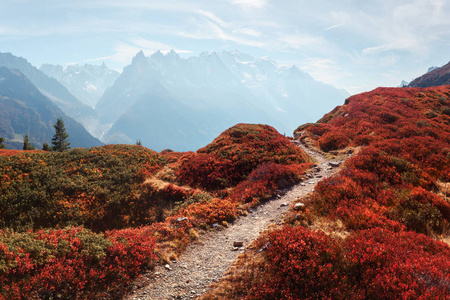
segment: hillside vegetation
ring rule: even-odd
[[[262,235],[253,245],[253,250],[245,254],[235,265],[229,276],[202,299],[448,299],[450,292],[450,155],[450,86],[423,89],[417,88],[379,88],[373,91],[350,97],[343,106],[338,107],[314,124],[307,124],[297,128],[296,135],[304,143],[330,156],[351,151],[355,152],[337,174],[320,182],[305,201],[307,208],[304,212],[291,211],[284,227]]]
[[[280,188],[298,181],[311,164],[307,155],[270,126],[260,125],[238,124],[223,133],[209,145],[196,152],[180,153],[168,151],[158,153],[140,146],[112,145],[87,149],[80,148],[60,153],[39,151],[0,150],[0,299],[80,299],[119,298],[129,289],[131,281],[156,263],[174,258],[192,240],[197,238],[200,230],[206,230],[216,223],[227,224],[251,207],[271,197]]]

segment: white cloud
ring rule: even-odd
[[[90,59],[86,59],[83,61],[88,62],[95,62],[99,61],[108,60],[113,58],[113,56],[104,56],[106,57],[101,57]]]
[[[326,41],[321,37],[297,32],[296,34],[281,34],[277,39],[276,47],[280,47],[283,49],[310,50],[312,49],[319,50],[324,47]]]
[[[268,1],[269,0],[230,0],[232,4],[242,6],[240,7],[247,8],[263,8],[267,5]]]
[[[343,23],[339,23],[341,24],[337,24],[324,29],[324,31],[328,31],[342,26],[345,24]]]
[[[262,35],[262,33],[253,29],[247,28],[241,28],[233,30],[233,33],[247,35],[247,36],[256,37],[261,37]]]
[[[344,70],[337,62],[329,58],[320,58],[315,57],[309,58],[302,62],[300,69],[308,73],[312,76],[317,80],[328,83],[333,84],[338,87],[340,86],[337,83],[339,80],[351,76],[349,72]]]

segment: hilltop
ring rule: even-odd
[[[302,213],[292,208],[286,217],[284,226],[261,235],[235,263],[227,276],[200,299],[357,299],[447,299],[450,292],[448,284],[450,277],[450,188],[450,115],[450,86],[429,88],[380,88],[348,98],[344,105],[337,107],[316,123],[300,126],[296,131],[296,137],[305,145],[330,157],[353,153],[337,174],[321,181],[312,193],[303,199],[306,209]]]

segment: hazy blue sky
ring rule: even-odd
[[[167,51],[173,49],[185,57],[199,54],[204,51],[238,50],[257,57],[268,56],[280,63],[293,63],[317,79],[355,93],[369,90],[379,86],[396,86],[404,79],[409,81],[425,72],[429,66],[441,66],[450,60],[450,1],[446,0],[262,0],[34,0],[0,0],[0,52],[9,52],[25,58],[39,68],[42,63],[63,64],[105,63],[110,67],[121,70],[141,48],[148,57],[155,50]]]

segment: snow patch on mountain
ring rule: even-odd
[[[105,91],[108,87],[112,86],[116,79],[119,77],[120,73],[110,69],[104,64],[104,63],[101,65],[94,65],[86,64],[81,66],[77,65],[70,65],[64,68],[60,65],[45,64],[41,66],[40,70],[48,76],[56,79],[62,84],[76,97],[81,101],[89,106],[94,107]]]

